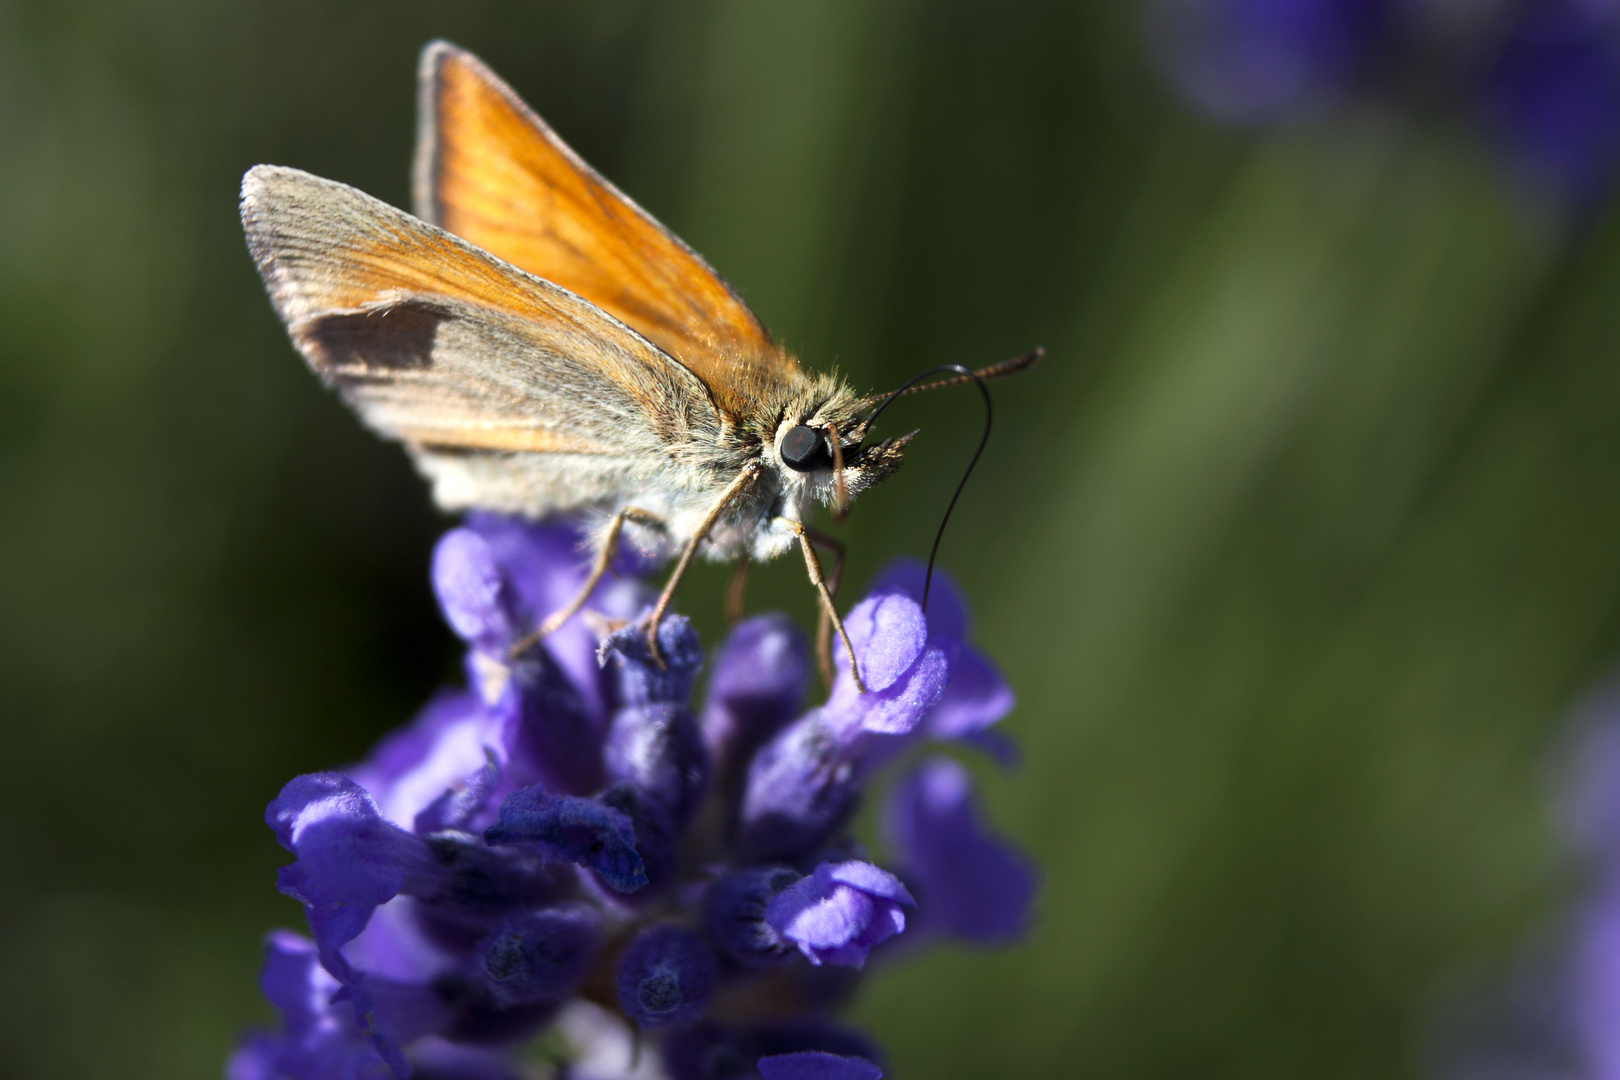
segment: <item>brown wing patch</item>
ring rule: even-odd
[[[523,269],[574,292],[628,324],[698,375],[724,411],[739,417],[764,388],[803,382],[801,370],[771,339],[761,323],[726,283],[693,251],[586,165],[503,83],[471,54],[440,41],[425,48],[420,71],[420,112],[415,181],[417,211],[422,217]]]

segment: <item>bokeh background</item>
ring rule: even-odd
[[[994,818],[1044,865],[1040,921],[1026,945],[1001,953],[946,952],[874,974],[855,1007],[905,1077],[1394,1077],[1423,1075],[1436,1003],[1546,922],[1571,886],[1547,811],[1546,750],[1569,705],[1620,652],[1620,235],[1600,184],[1516,170],[1467,93],[1436,91],[1437,65],[1363,92],[1365,68],[1333,51],[1365,28],[1299,38],[1332,76],[1324,83],[1232,88],[1187,59],[1185,2],[1149,19],[1135,0],[606,1],[587,4],[166,0],[3,0],[0,18],[0,1075],[130,1080],[214,1077],[239,1029],[269,1016],[255,989],[261,931],[300,920],[271,884],[282,854],[260,816],[291,775],[353,759],[455,673],[454,648],[433,610],[425,569],[442,518],[398,449],[373,440],[302,367],[272,314],[242,244],[235,203],[240,173],[258,161],[295,165],[407,206],[416,50],[437,35],[479,52],[588,159],[712,260],[802,358],[881,389],[939,361],[980,365],[1044,344],[1046,364],[995,389],[999,426],[942,551],[976,608],[978,636],[1022,695],[1005,727],[1025,748],[1017,769],[979,768]],[[893,555],[923,553],[979,428],[974,396],[913,399],[904,420],[924,429],[905,471],[862,501],[845,528],[856,587]],[[801,569],[785,561],[756,573],[753,605],[811,613]],[[722,627],[719,570],[692,578],[678,601],[711,636]]]

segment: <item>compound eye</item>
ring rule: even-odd
[[[780,448],[781,458],[791,468],[800,472],[807,472],[817,469],[832,468],[831,454],[821,430],[804,425],[796,425],[784,436]]]

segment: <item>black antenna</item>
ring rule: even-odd
[[[1001,378],[1020,373],[1032,367],[1044,357],[1044,348],[1038,347],[1028,353],[984,367],[969,374],[985,381]],[[952,378],[945,379],[919,386],[915,385],[916,379],[886,397],[902,396],[966,384],[971,378],[959,375]],[[869,401],[878,399],[869,397]]]
[[[921,607],[925,613],[930,590],[932,573],[945,528],[968,479],[987,445],[993,422],[993,409],[990,395],[983,378],[977,373],[959,364],[942,364],[924,371],[884,397],[874,410],[862,422],[860,428],[862,437],[888,405],[914,387],[922,380],[938,373],[955,372],[956,378],[942,381],[939,385],[959,384],[971,380],[977,387],[983,399],[986,413],[984,429],[979,444],[960,480],[943,516],[932,547],[928,564]]]

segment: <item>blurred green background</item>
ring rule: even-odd
[[[406,205],[417,48],[440,35],[480,53],[584,155],[712,260],[803,359],[881,389],[937,361],[981,365],[1044,343],[1048,362],[996,391],[1000,426],[942,551],[977,609],[979,638],[1022,695],[1005,728],[1026,750],[1017,771],[981,770],[994,817],[1045,866],[1040,922],[1028,944],[1003,953],[942,952],[872,977],[855,1008],[906,1077],[1378,1077],[1419,1075],[1426,1018],[1456,972],[1506,949],[1554,908],[1566,878],[1545,811],[1545,746],[1567,703],[1604,670],[1620,645],[1620,226],[1607,214],[1563,235],[1513,205],[1465,131],[1413,128],[1374,112],[1262,138],[1208,129],[1172,100],[1145,62],[1136,3],[1021,0],[564,4],[171,0],[6,0],[0,7],[0,711],[0,1075],[121,1079],[215,1077],[236,1031],[269,1015],[255,988],[261,931],[299,918],[271,886],[281,854],[260,815],[287,777],[355,758],[455,672],[455,649],[432,608],[425,567],[441,518],[398,449],[373,440],[303,368],[273,316],[242,244],[235,203],[239,174],[257,161],[296,165]],[[925,550],[980,423],[972,394],[914,400],[904,418],[924,428],[907,470],[862,501],[847,526],[856,587],[889,557]],[[811,611],[801,569],[783,562],[757,574],[753,603]],[[717,632],[721,570],[685,585],[679,605]]]

